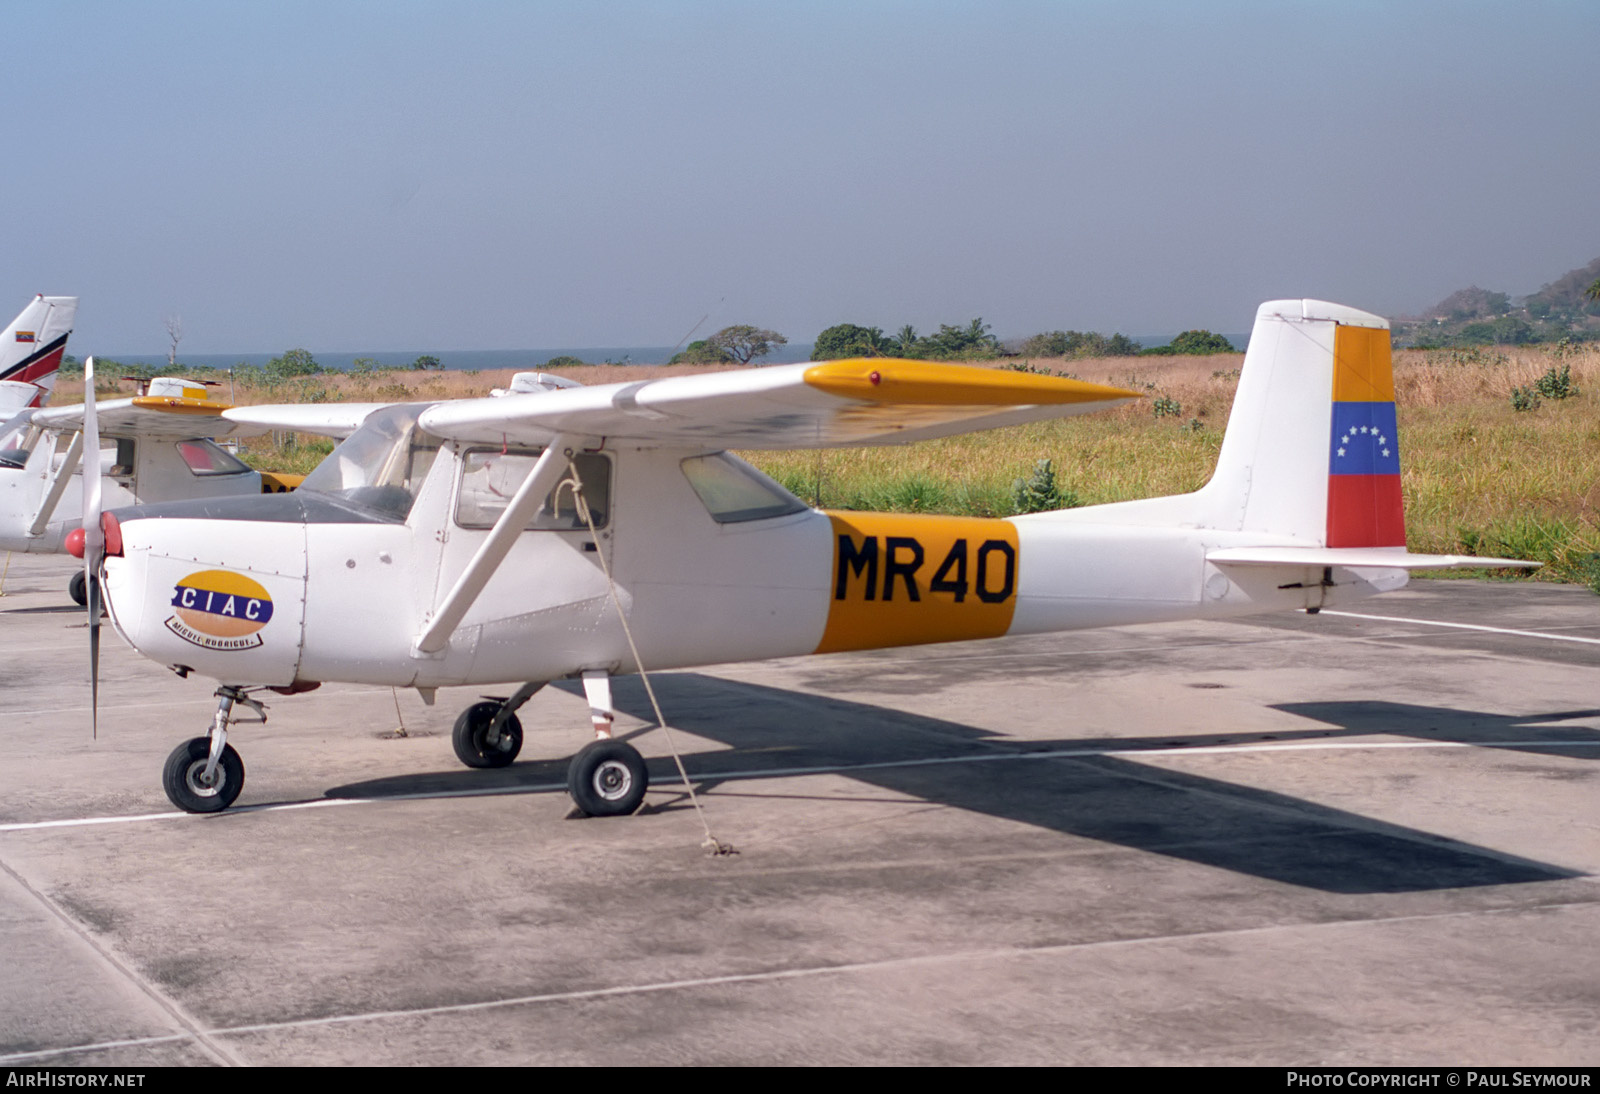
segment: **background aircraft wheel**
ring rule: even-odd
[[[84,572],[80,570],[70,578],[68,589],[69,595],[74,602],[81,607],[86,607],[88,602],[87,595],[87,580]]]
[[[237,799],[244,781],[244,768],[241,758],[231,745],[225,745],[212,782],[208,784],[202,779],[210,751],[210,738],[196,737],[180,745],[169,756],[164,767],[163,784],[170,801],[181,809],[194,813],[218,812],[225,809]]]
[[[514,714],[508,718],[495,745],[489,745],[486,739],[490,725],[501,704],[494,702],[480,702],[464,710],[455,723],[452,733],[452,740],[455,752],[462,763],[472,768],[498,768],[511,764],[520,751],[523,737],[520,721]]]
[[[594,741],[576,755],[569,766],[568,787],[573,800],[583,812],[592,816],[626,815],[635,811],[642,801],[648,786],[648,773],[642,758],[636,749],[624,742],[606,739]]]

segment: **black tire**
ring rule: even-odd
[[[607,739],[594,741],[579,752],[570,763],[568,773],[568,791],[580,810],[591,816],[611,816],[631,814],[639,808],[648,787],[648,773],[642,757],[631,745],[621,741]]]
[[[499,768],[511,764],[519,754],[523,739],[522,727],[519,720],[513,713],[502,728],[498,742],[493,747],[487,742],[487,735],[492,721],[501,704],[487,701],[475,704],[463,711],[456,721],[452,733],[452,741],[456,754],[462,763],[471,768]]]
[[[81,568],[72,577],[69,581],[68,590],[70,598],[80,607],[87,607],[87,603],[86,574]]]
[[[214,785],[206,786],[200,781],[210,753],[210,737],[196,737],[178,746],[167,758],[163,775],[164,789],[174,805],[190,813],[206,813],[223,811],[236,800],[243,786],[245,774],[241,758],[231,745],[225,745],[215,775]]]

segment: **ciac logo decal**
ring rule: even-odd
[[[250,577],[224,570],[207,570],[188,575],[175,586],[171,604],[175,611],[165,624],[171,631],[188,642],[211,650],[238,650],[259,647],[264,643],[259,631],[272,619],[273,603],[266,589]]]

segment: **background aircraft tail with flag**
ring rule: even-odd
[[[72,330],[78,297],[48,297],[38,294],[0,335],[0,412],[43,406],[48,400],[61,365],[68,337]]]

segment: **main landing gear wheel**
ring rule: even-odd
[[[513,714],[507,718],[496,741],[492,743],[487,739],[495,714],[501,709],[501,703],[485,701],[475,704],[463,711],[456,721],[452,733],[452,741],[457,758],[469,768],[498,768],[511,764],[519,753],[523,738],[520,720]]]
[[[209,781],[204,776],[210,753],[210,738],[202,736],[190,740],[178,746],[167,758],[163,775],[164,789],[174,805],[190,813],[205,813],[223,811],[237,799],[244,781],[244,768],[241,758],[231,745],[225,745],[213,776]]]
[[[642,757],[630,744],[612,739],[601,739],[593,742],[580,751],[569,764],[568,790],[579,809],[591,816],[610,816],[631,814],[640,806],[648,786],[648,774]]]

